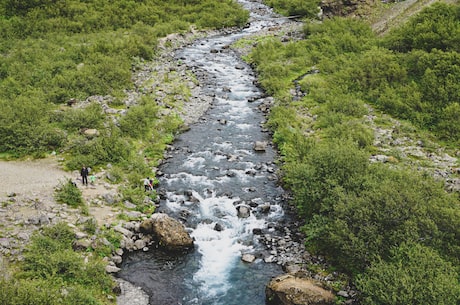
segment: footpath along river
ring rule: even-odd
[[[264,100],[264,93],[257,87],[254,73],[228,46],[239,39],[285,22],[284,18],[277,18],[268,8],[257,2],[249,1],[239,1],[251,14],[250,24],[242,30],[201,39],[188,46],[176,51],[175,57],[195,73],[203,88],[203,94],[213,98],[213,102],[205,115],[186,132],[180,135],[169,152],[170,156],[160,169],[164,174],[160,179],[159,188],[163,193],[158,212],[163,212],[182,221],[195,241],[195,249],[191,253],[174,256],[157,250],[127,254],[124,258],[119,277],[140,287],[149,295],[149,303],[154,305],[194,304],[207,305],[261,305],[265,303],[265,286],[272,277],[283,272],[279,264],[269,262],[271,254],[261,239],[268,234],[284,234],[289,220],[283,208],[284,193],[277,180],[275,160],[277,155],[270,143],[270,135],[260,127],[265,118],[258,107]],[[253,254],[257,259],[251,263],[242,262],[241,257],[245,253]],[[256,142],[267,143],[266,147],[260,151],[253,149]]]

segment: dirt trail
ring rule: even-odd
[[[60,181],[63,181],[67,178],[73,178],[71,173],[66,172],[60,168],[56,157],[51,157],[45,159],[21,161],[0,161],[0,194],[4,196],[11,193],[16,193],[20,195],[31,195],[35,194],[48,195],[52,195],[54,187],[58,185]]]
[[[54,199],[54,191],[56,186],[70,178],[76,182],[86,203],[90,203],[95,199],[103,195],[112,191],[117,186],[110,186],[101,179],[97,179],[95,185],[86,187],[81,185],[81,181],[78,171],[70,172],[64,171],[60,166],[57,157],[49,157],[44,159],[21,161],[0,161],[0,200],[7,200],[8,196],[14,197],[16,202],[29,202],[34,200],[45,203],[46,208],[50,209],[57,204]],[[97,206],[92,205],[90,208],[90,215],[95,218],[99,225],[109,222],[114,220],[118,211],[112,207],[103,205]],[[45,210],[37,211],[33,208],[29,214],[23,208],[21,211],[24,216],[31,214],[37,214]],[[8,217],[8,212],[0,211],[0,219],[4,216]]]

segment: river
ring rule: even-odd
[[[265,303],[265,286],[271,278],[283,272],[279,264],[269,262],[270,252],[260,238],[281,231],[286,218],[283,206],[284,191],[279,185],[276,174],[276,152],[271,145],[270,135],[263,129],[264,114],[257,108],[264,100],[264,93],[255,85],[256,78],[252,70],[228,46],[239,39],[286,21],[276,17],[268,8],[257,2],[249,1],[237,1],[251,12],[250,23],[245,29],[201,39],[188,46],[176,51],[175,58],[185,63],[197,76],[205,94],[212,97],[213,103],[197,123],[191,125],[189,130],[178,136],[169,152],[171,156],[159,169],[165,174],[160,177],[159,187],[164,193],[158,210],[182,221],[195,241],[195,249],[191,253],[174,256],[157,250],[131,253],[125,256],[119,276],[143,289],[149,296],[151,305],[199,304],[204,305],[261,305]],[[254,255],[256,259],[251,263],[242,262],[241,257],[247,253]],[[253,150],[256,142],[267,143],[265,150],[259,151]],[[238,215],[238,210],[243,213],[249,209],[248,215]]]

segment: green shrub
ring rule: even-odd
[[[372,305],[389,305],[412,304],[441,305],[448,305],[459,304],[460,300],[460,292],[459,275],[453,265],[445,260],[435,251],[419,244],[408,243],[394,248],[388,261],[380,259],[374,262],[371,266],[365,273],[358,277],[357,284],[358,288],[363,293],[363,297],[365,304]]]
[[[69,206],[76,207],[82,206],[84,203],[81,190],[79,189],[71,179],[67,179],[66,182],[62,182],[58,187],[55,192],[55,198],[57,202],[69,205]]]
[[[306,1],[298,0],[284,1],[286,0],[270,0],[266,1],[267,5],[274,7],[276,11],[286,16],[298,16],[311,18],[316,17],[319,11],[320,3],[319,1],[313,0]]]
[[[28,97],[24,96],[12,101],[0,99],[0,107],[2,111],[0,115],[0,136],[2,140],[0,144],[0,152],[9,152],[18,156],[22,156],[28,154],[35,154],[39,155],[59,148],[65,142],[65,136],[63,132],[49,124],[50,116],[50,107],[38,97]]]
[[[307,142],[309,146],[309,153],[304,155],[305,159],[290,163],[285,166],[286,175],[284,180],[290,187],[294,193],[295,197],[295,201],[301,214],[308,220],[315,214],[327,214],[331,212],[338,199],[342,196],[342,192],[357,192],[362,189],[364,180],[368,170],[368,157],[366,153],[358,149],[355,144],[345,141],[338,141],[324,144],[318,144],[313,146]]]
[[[460,213],[455,206],[456,198],[445,193],[443,185],[419,174],[401,170],[390,169],[382,165],[375,164],[366,170],[361,177],[361,185],[356,187],[347,182],[323,187],[330,189],[320,206],[328,205],[329,209],[316,210],[317,217],[307,221],[305,229],[308,235],[313,234],[311,242],[314,248],[327,255],[332,262],[351,273],[361,272],[376,256],[385,259],[389,256],[391,247],[406,242],[417,242],[422,241],[425,245],[433,247],[451,261],[456,263],[460,254],[459,247],[448,245],[456,245],[460,242],[456,236],[458,230],[453,227],[446,228],[446,217],[456,225],[460,222],[454,218]],[[323,191],[314,187],[308,193],[316,194]],[[333,177],[325,181],[337,181]],[[310,200],[303,204],[311,206]],[[315,185],[309,184],[310,188]]]
[[[78,131],[82,129],[97,129],[101,127],[104,117],[100,104],[94,103],[90,103],[87,107],[83,108],[71,109],[63,112],[59,112],[54,115],[54,119],[60,123],[65,129],[72,131]]]
[[[350,120],[342,123],[333,125],[324,131],[325,137],[334,141],[338,140],[349,141],[353,143],[356,143],[359,148],[366,148],[370,147],[373,143],[374,139],[374,133],[372,129],[364,125],[356,120]]]
[[[120,128],[123,133],[133,138],[142,139],[147,138],[147,135],[150,134],[155,121],[159,119],[159,106],[154,105],[152,101],[142,102],[139,106],[130,107],[129,111],[121,118],[120,123]]]
[[[0,305],[20,305],[29,304],[52,305],[56,305],[63,304],[64,300],[60,290],[55,287],[51,286],[49,281],[36,279],[29,279],[25,280],[0,280]],[[70,305],[72,303],[66,303]]]
[[[389,48],[401,52],[408,52],[414,49],[422,50],[429,52],[434,49],[446,51],[460,51],[459,20],[459,13],[460,9],[458,5],[450,5],[445,3],[439,2],[424,8],[420,13],[415,15],[405,24],[393,30],[390,35],[386,35],[384,41]]]
[[[74,239],[74,232],[64,223],[60,223],[54,226],[44,228],[41,232],[35,232],[24,252],[24,259],[19,265],[19,271],[11,281],[1,283],[0,294],[7,295],[14,292],[15,296],[0,299],[8,302],[0,304],[82,304],[104,304],[108,302],[106,296],[111,293],[112,281],[105,271],[105,265],[101,260],[91,257],[85,262],[81,254],[73,251],[72,246]],[[48,300],[42,300],[43,295],[48,295]],[[65,293],[63,293],[63,287],[65,287]],[[24,285],[25,281],[29,283]]]

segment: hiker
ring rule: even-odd
[[[84,164],[80,172],[82,179],[82,183],[87,186],[88,184],[88,177],[89,171],[88,169]]]

